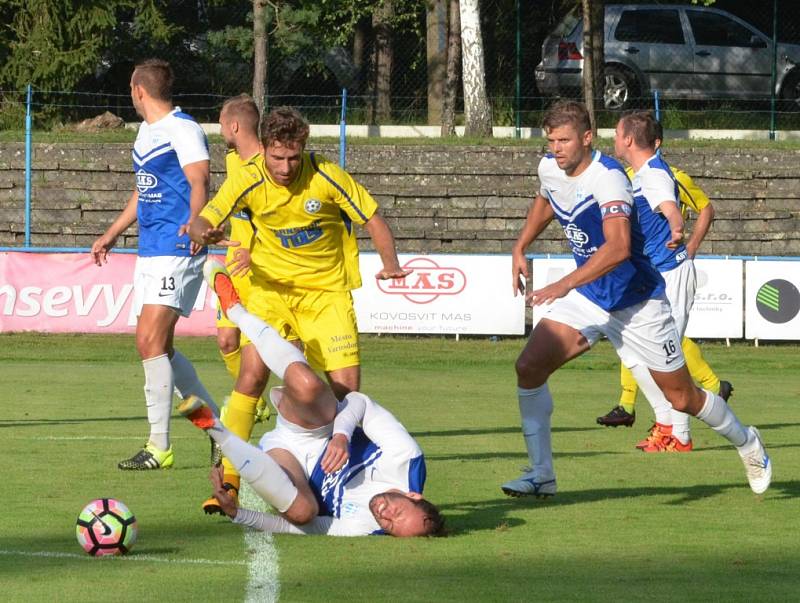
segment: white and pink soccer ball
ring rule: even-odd
[[[135,516],[122,502],[112,498],[95,499],[83,508],[77,519],[76,534],[79,543],[87,553],[94,556],[115,555],[126,554],[134,543],[137,535],[137,524]]]

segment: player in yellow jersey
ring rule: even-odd
[[[252,157],[227,179],[205,211],[190,224],[189,233],[193,240],[229,245],[221,225],[236,212],[244,210],[249,214],[255,232],[251,247],[251,290],[246,309],[270,325],[287,340],[300,342],[312,367],[325,373],[336,396],[340,398],[360,388],[360,361],[357,326],[351,291],[361,286],[355,225],[364,225],[384,265],[376,279],[403,278],[411,272],[400,267],[391,230],[379,213],[377,204],[368,191],[336,164],[317,154],[304,151],[310,127],[296,110],[285,106],[271,111],[261,123],[261,141],[264,154]],[[250,396],[260,396],[266,381],[259,378],[268,370],[260,360],[250,363],[243,349],[242,365],[236,389],[248,382]]]
[[[715,214],[713,205],[708,197],[686,172],[677,168],[670,166],[673,175],[678,184],[679,198],[684,219],[690,209],[698,215],[691,235],[685,244],[689,256],[693,260],[711,225]],[[703,388],[716,393],[727,401],[734,389],[730,382],[720,380],[703,356],[699,346],[689,338],[683,337],[682,346],[688,369],[694,381],[700,384]],[[597,418],[598,424],[614,427],[622,425],[631,427],[635,421],[635,405],[638,387],[632,373],[624,365],[620,365],[621,389],[620,401],[610,412]],[[659,148],[663,139],[663,132],[659,123],[658,129],[657,148]],[[633,174],[633,170],[629,165],[626,169],[629,179]]]

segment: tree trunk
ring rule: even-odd
[[[393,63],[393,34],[394,0],[383,0],[373,17],[373,29],[375,33],[375,91],[376,95],[375,104],[375,119],[377,123],[386,123],[391,121],[391,83]]]
[[[427,84],[427,103],[428,125],[441,124],[443,97],[446,75],[447,47],[447,0],[426,0],[426,24]]]
[[[441,136],[455,136],[455,109],[459,72],[459,66],[461,62],[461,32],[459,0],[449,0],[449,16],[446,76],[442,112]]]
[[[265,113],[267,94],[267,70],[268,66],[267,45],[266,16],[266,0],[253,0],[253,18],[254,54],[253,97],[261,115]]]
[[[483,49],[480,19],[479,0],[460,0],[461,37],[462,41],[462,74],[464,89],[465,135],[469,136],[492,137],[492,116],[486,93]]]
[[[591,6],[593,0],[581,0],[582,8],[583,30],[583,65],[582,80],[584,101],[591,120],[592,132],[596,135],[597,131],[595,107],[595,100],[597,96],[595,88],[595,64],[594,41],[593,30],[594,26],[593,13]]]

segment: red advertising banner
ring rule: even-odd
[[[0,256],[0,332],[16,331],[106,333],[131,333],[135,331],[136,318],[132,313],[133,290],[133,273],[136,256],[132,254],[109,254],[108,263],[100,267],[96,266],[88,253],[48,253],[2,252]],[[176,335],[215,335],[216,298],[203,282],[192,316],[178,320]]]

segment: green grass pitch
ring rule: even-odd
[[[506,498],[498,488],[527,462],[520,433],[513,364],[524,340],[369,337],[363,337],[363,391],[395,412],[424,447],[428,464],[427,496],[442,507],[452,534],[446,539],[343,538],[275,536],[280,601],[653,601],[795,601],[800,593],[800,348],[793,345],[762,346],[705,344],[704,351],[719,375],[736,385],[731,403],[743,421],[759,426],[774,463],[774,482],[764,497],[752,495],[736,451],[702,424],[693,421],[694,453],[646,455],[632,448],[650,425],[651,413],[642,399],[635,427],[610,429],[595,425],[595,417],[608,411],[618,395],[618,364],[606,343],[559,371],[550,382],[555,401],[553,444],[560,493],[548,501]],[[132,337],[0,335],[0,367],[4,502],[0,509],[0,597],[4,601],[244,601],[251,557],[241,529],[221,518],[202,515],[200,504],[210,491],[207,479],[208,441],[178,415],[173,417],[172,432],[176,461],[173,470],[143,474],[119,472],[115,464],[142,446],[148,433],[142,392],[143,378]],[[138,516],[139,540],[126,558],[94,559],[84,555],[73,534],[76,516],[89,499],[118,497]],[[212,340],[184,338],[176,344],[192,360],[211,391],[220,401],[231,386]],[[266,429],[257,425],[254,440]]]

